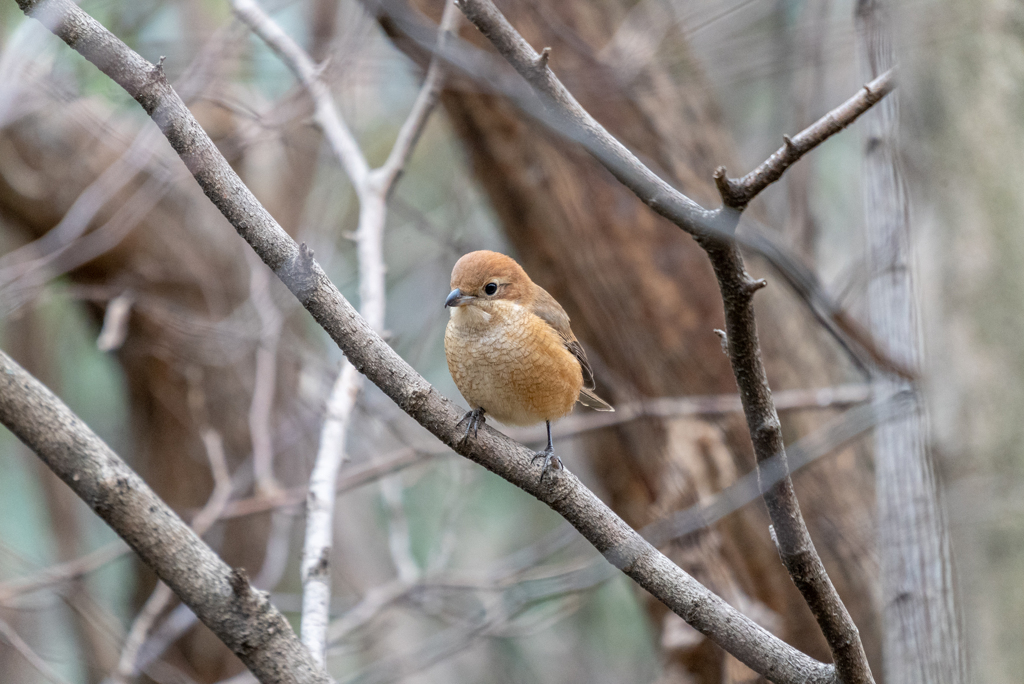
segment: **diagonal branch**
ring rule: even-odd
[[[243,571],[231,569],[152,491],[146,483],[52,393],[5,354],[0,351],[0,420],[131,546],[141,558],[264,683],[329,682],[326,673],[314,664],[309,653],[302,647],[285,618],[270,603],[266,594],[252,590]]]
[[[835,670],[787,645],[724,602],[644,540],[571,474],[566,472],[542,485],[532,462],[533,452],[486,426],[475,440],[466,443],[456,426],[462,411],[436,391],[370,328],[326,276],[309,249],[294,242],[246,188],[164,78],[161,67],[151,65],[69,0],[19,0],[19,6],[29,15],[37,18],[125,89],[151,115],[210,199],[346,354],[350,362],[404,410],[444,443],[544,502],[574,525],[606,558],[681,617],[754,670],[777,682],[835,682]],[[685,197],[669,207],[683,206],[695,217],[708,214]],[[189,600],[198,599],[194,588],[179,582],[172,586],[185,592]],[[238,645],[238,636],[217,632],[231,645]],[[11,387],[0,395],[3,401],[19,389]],[[149,551],[146,562],[159,562],[157,555]]]
[[[319,69],[305,51],[264,12],[254,0],[231,0],[232,7],[237,16],[270,46],[297,77],[302,85],[312,94],[315,108],[314,118],[338,156],[347,174],[357,190],[363,187],[370,170],[367,162],[351,130],[335,108],[327,85],[320,77]]]
[[[15,650],[41,675],[54,684],[68,684],[68,680],[65,679],[34,651],[30,646],[6,620],[0,619],[0,637],[9,644]]]
[[[714,178],[726,206],[741,210],[765,188],[779,179],[785,171],[802,157],[833,135],[843,130],[896,88],[894,69],[890,69],[866,85],[856,94],[841,105],[830,111],[813,124],[791,138],[784,135],[784,145],[754,170],[739,179],[727,178],[725,166],[717,168]]]

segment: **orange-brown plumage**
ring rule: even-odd
[[[478,251],[464,255],[454,266],[451,281],[452,291],[446,303],[452,310],[445,336],[446,357],[454,381],[473,410],[479,409],[507,425],[528,425],[559,418],[567,414],[578,400],[599,410],[614,410],[593,393],[594,381],[585,353],[570,329],[568,316],[550,294],[534,283],[520,266],[510,257],[490,251]]]

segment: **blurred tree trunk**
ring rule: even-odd
[[[890,684],[925,682],[960,684],[968,680],[955,596],[949,528],[929,450],[924,416],[916,412],[906,417],[880,425],[875,430],[874,448],[878,497],[879,547],[884,624],[883,645],[885,675]],[[864,171],[865,232],[868,238],[870,275],[868,301],[872,331],[888,355],[906,368],[921,368],[918,309],[912,267],[910,198],[900,162],[898,92],[866,115]],[[891,14],[882,0],[863,0],[857,3],[857,19],[865,79],[873,79],[896,63]],[[879,399],[912,386],[903,378],[887,377],[875,380]]]
[[[618,402],[639,398],[736,391],[734,377],[712,329],[722,327],[722,304],[707,258],[688,236],[650,211],[577,146],[559,140],[501,100],[464,83],[453,83],[443,101],[480,181],[528,273],[565,306],[595,365],[599,392]],[[499,3],[508,18],[535,48],[552,47],[550,65],[579,101],[616,136],[686,193],[708,206],[718,204],[711,180],[714,167],[733,162],[730,140],[715,104],[714,91],[694,59],[685,52],[686,40],[659,3],[593,3],[582,0],[552,4],[524,0]],[[753,465],[749,437],[740,416],[720,422],[680,419],[638,421],[586,438],[584,449],[612,507],[636,528],[716,493]],[[788,577],[769,538],[763,506],[755,503],[707,530],[672,545],[666,551],[689,572],[791,643],[824,660],[829,655],[812,617]],[[808,524],[834,582],[859,627],[876,673],[879,660],[876,569],[872,536],[873,491],[870,471],[852,450],[829,458],[795,478]],[[797,302],[777,285],[758,295],[760,338],[774,389],[823,386],[844,378],[837,360]],[[652,600],[649,613],[660,628],[668,682],[744,681],[757,678]],[[820,421],[817,415],[792,415],[784,419],[790,439],[805,433]],[[470,26],[462,37],[490,49]],[[420,9],[436,18],[437,3],[422,2]]]

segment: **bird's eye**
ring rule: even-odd
[[[498,285],[493,282],[486,284],[484,289],[485,295],[494,295],[498,289]]]

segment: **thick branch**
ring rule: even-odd
[[[741,210],[765,188],[779,179],[785,171],[802,157],[833,135],[843,130],[895,88],[895,72],[890,69],[867,84],[855,95],[792,138],[784,135],[784,145],[754,170],[739,179],[727,178],[725,167],[719,167],[714,178],[726,206]]]
[[[724,602],[645,541],[567,471],[541,485],[531,451],[486,426],[475,440],[461,443],[462,432],[455,427],[463,412],[439,394],[374,332],[330,282],[307,248],[296,245],[245,187],[163,77],[162,71],[137,55],[69,0],[18,0],[28,15],[41,18],[55,33],[121,85],[152,116],[208,196],[242,236],[282,280],[345,353],[351,363],[417,421],[450,447],[542,500],[573,524],[606,558],[696,628],[753,669],[776,682],[834,682],[834,670],[787,645]],[[688,211],[702,211],[692,201],[683,198]]]
[[[0,421],[25,443],[140,555],[142,559],[250,669],[263,683],[329,682],[326,672],[318,668],[293,633],[290,626],[264,593],[252,589],[243,571],[231,569],[97,436],[52,393],[5,354],[0,351]]]
[[[927,682],[934,684],[962,684],[970,680],[957,606],[949,524],[929,448],[928,424],[919,414],[883,426],[874,433],[874,450],[883,635],[883,664],[886,681],[892,684]],[[872,330],[885,353],[905,368],[917,369],[922,361],[918,303],[914,282],[911,198],[901,160],[899,100],[893,97],[865,117],[862,177],[865,236],[868,255],[867,309]],[[862,73],[871,78],[894,62],[899,33],[892,26],[898,15],[885,0],[873,0],[854,4]],[[889,375],[878,378],[878,386],[889,391],[910,387],[906,379]]]
[[[779,418],[773,402],[760,350],[753,308],[753,295],[765,281],[754,281],[746,274],[737,244],[713,238],[699,240],[707,252],[719,283],[725,307],[726,340],[754,448],[762,494],[773,524],[774,536],[782,560],[815,617],[830,647],[840,681],[849,684],[873,681],[858,630],[830,580],[807,530],[791,480]],[[786,477],[771,485],[763,481],[762,465],[775,455]]]

